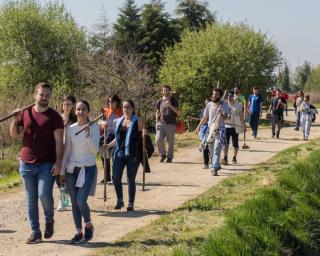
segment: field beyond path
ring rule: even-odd
[[[138,173],[137,199],[135,205],[136,212],[131,213],[114,211],[113,207],[116,201],[113,185],[108,185],[108,199],[105,205],[103,201],[103,186],[99,184],[97,188],[97,195],[89,201],[92,211],[92,218],[95,229],[95,237],[91,243],[74,246],[70,245],[69,240],[74,236],[74,227],[71,210],[64,212],[55,212],[55,233],[53,238],[36,245],[25,245],[25,239],[31,234],[27,218],[23,187],[0,194],[0,245],[2,249],[0,255],[34,255],[86,255],[98,248],[105,247],[112,241],[119,238],[129,232],[145,225],[162,215],[176,208],[189,199],[198,195],[225,178],[254,168],[256,164],[263,163],[282,150],[302,143],[302,132],[293,131],[293,127],[283,128],[280,139],[271,139],[271,129],[260,129],[257,140],[252,140],[250,135],[248,142],[250,149],[239,152],[238,164],[226,166],[219,172],[220,176],[214,177],[209,170],[202,170],[202,156],[196,146],[177,150],[173,164],[160,164],[157,157],[151,160],[152,173],[146,175],[147,183],[145,192],[141,192],[142,171]],[[320,127],[316,124],[311,129],[311,139],[320,137]],[[55,187],[54,195],[56,207],[58,196],[58,191]],[[41,211],[41,226],[43,230],[43,215]],[[124,186],[125,200],[127,197],[126,185]],[[291,117],[294,113],[290,112]],[[100,177],[102,173],[100,168]]]

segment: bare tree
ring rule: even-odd
[[[81,68],[82,79],[86,85],[82,93],[88,98],[100,104],[104,101],[106,96],[113,94],[118,94],[123,99],[131,99],[136,103],[138,111],[142,112],[154,110],[153,109],[155,98],[155,91],[153,83],[153,76],[150,68],[145,65],[134,51],[129,51],[123,52],[115,48],[112,48],[106,51],[97,53],[90,53],[85,56],[82,61]]]

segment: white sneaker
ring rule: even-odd
[[[57,211],[65,211],[66,209],[67,208],[63,207],[63,204],[61,200],[59,200],[59,205],[58,203]]]

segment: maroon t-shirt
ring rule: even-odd
[[[21,120],[18,125],[23,127],[23,144],[22,149],[20,153],[20,159],[27,163],[39,163],[50,162],[54,163],[56,160],[56,154],[54,134],[54,130],[59,129],[64,129],[64,125],[61,116],[57,112],[50,108],[44,112],[39,113],[34,110],[34,107],[33,107],[21,113]]]

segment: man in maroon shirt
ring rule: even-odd
[[[10,134],[12,138],[17,138],[23,131],[23,143],[20,155],[20,165],[19,172],[23,179],[27,197],[28,207],[28,214],[31,226],[32,233],[26,241],[29,244],[37,243],[42,240],[42,235],[40,229],[39,218],[38,199],[40,198],[44,211],[46,227],[45,226],[44,238],[50,238],[54,232],[54,228],[53,187],[56,175],[60,173],[61,169],[63,150],[63,121],[60,115],[48,106],[51,98],[51,87],[49,83],[41,83],[36,86],[35,93],[35,106],[24,111],[18,109],[14,111],[16,113],[10,127]]]

